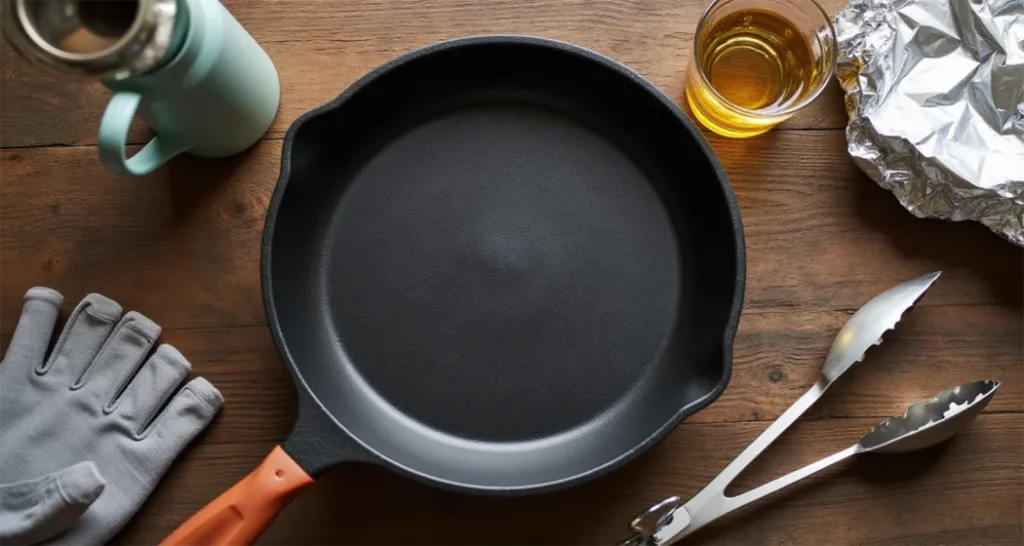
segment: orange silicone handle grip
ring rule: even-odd
[[[293,497],[297,493],[312,483],[313,479],[278,445],[271,452],[256,469],[197,513],[161,542],[162,546],[233,545],[252,544]]]

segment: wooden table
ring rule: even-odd
[[[908,402],[971,379],[1001,379],[1002,390],[972,427],[945,445],[912,456],[866,456],[825,472],[797,489],[750,508],[694,536],[694,541],[727,544],[788,544],[907,543],[1021,544],[1024,539],[1024,331],[1022,327],[1023,253],[978,224],[917,220],[857,169],[845,152],[843,95],[834,83],[814,105],[768,135],[736,142],[705,133],[733,183],[745,226],[748,257],[746,304],[736,343],[732,384],[718,401],[686,422],[651,452],[611,475],[569,490],[537,497],[481,498],[442,492],[371,466],[348,465],[328,474],[291,505],[261,539],[268,544],[383,543],[612,543],[624,537],[632,515],[668,495],[689,496],[699,489],[813,382],[833,336],[852,312],[874,295],[907,278],[940,269],[945,273],[916,310],[740,481],[748,487],[846,446],[885,416],[902,412]],[[68,310],[87,292],[99,291],[163,324],[165,341],[176,345],[225,395],[226,405],[214,424],[181,457],[117,541],[135,544],[153,543],[255,466],[272,446],[284,438],[295,414],[293,389],[272,345],[261,306],[258,256],[263,217],[278,174],[282,135],[298,114],[327,101],[372,68],[406,51],[452,37],[488,33],[532,34],[570,41],[620,60],[648,78],[680,104],[693,31],[706,0],[468,0],[238,1],[227,6],[267,51],[279,69],[283,96],[277,119],[265,139],[248,152],[222,161],[182,157],[145,179],[119,178],[102,170],[95,147],[98,122],[109,94],[100,84],[65,81],[39,73],[3,46],[0,121],[0,330],[6,343],[15,325],[23,293],[32,285],[49,285],[65,293]],[[837,13],[844,0],[827,0],[827,11]],[[131,141],[145,142],[148,133],[139,126]]]

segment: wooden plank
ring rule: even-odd
[[[259,289],[259,254],[263,220],[279,167],[280,141],[259,146],[254,152],[221,161],[181,158],[156,174],[142,179],[120,178],[107,174],[97,160],[95,148],[45,148],[4,152],[0,158],[0,264],[5,279],[0,288],[0,303],[18,302],[29,286],[39,284],[53,287],[75,301],[93,290],[109,295],[126,306],[158,314],[166,327],[190,327],[265,324]],[[2,322],[1,332],[13,332],[14,322]],[[183,314],[170,310],[175,307],[192,309]]]
[[[887,416],[902,413],[908,404],[964,382],[981,379],[1001,380],[1001,389],[987,409],[994,412],[1024,412],[1024,335],[1020,308],[1006,305],[932,306],[917,308],[863,362],[848,372],[804,418],[871,417],[878,421]],[[782,309],[744,314],[734,350],[733,374],[730,385],[719,400],[690,419],[693,423],[736,422],[761,422],[773,420],[815,382],[833,337],[848,317],[842,312]],[[221,390],[227,402],[219,425],[210,435],[213,442],[265,441],[283,438],[294,417],[294,391],[266,327],[168,330],[160,341],[175,345],[194,365],[194,373],[203,375]],[[4,308],[4,315],[17,315],[17,308]]]
[[[895,330],[886,335],[882,344],[869,350],[863,362],[851,369],[808,414],[808,418],[840,416],[873,416],[881,418],[902,413],[908,404],[965,382],[982,379],[995,379],[1003,382],[999,395],[1006,400],[992,401],[992,411],[1024,411],[1024,333],[1021,328],[1024,318],[1019,305],[987,306],[923,306],[904,317]],[[734,371],[730,386],[712,408],[693,417],[697,421],[773,420],[816,381],[826,354],[836,334],[850,316],[845,313],[831,311],[807,312],[789,309],[743,314],[734,351]]]
[[[150,176],[139,179],[113,176],[101,168],[92,147],[23,149],[0,151],[0,267],[4,271],[0,302],[17,302],[31,285],[50,285],[76,300],[91,290],[105,293],[131,307],[158,314],[167,328],[244,326],[266,324],[261,304],[258,267],[263,218],[279,173],[280,142],[265,142],[243,155],[221,160],[181,157]],[[879,292],[901,281],[936,269],[946,272],[920,305],[1022,303],[1024,253],[977,224],[918,220],[901,208],[891,195],[866,178],[843,153],[844,137],[842,131],[791,131],[774,133],[762,141],[711,140],[733,184],[745,226],[748,273],[745,307],[752,309],[792,306],[812,309],[856,309]],[[13,316],[0,319],[0,332],[12,332]]]
[[[906,279],[938,269],[945,273],[920,304],[1000,302],[1024,302],[1024,250],[993,236],[989,230],[976,222],[956,223],[915,218],[902,207],[894,197],[863,174],[846,153],[845,133],[838,131],[769,132],[762,139],[737,140],[711,135],[710,142],[724,167],[736,193],[746,234],[748,275],[748,305],[754,307],[811,303],[834,309],[857,309],[873,296]]]
[[[916,309],[894,336],[839,385],[739,482],[748,488],[849,444],[879,421],[877,417],[835,418],[827,415],[885,415],[905,402],[965,378],[999,376],[1005,384],[980,420],[947,447],[916,456],[873,457],[840,467],[781,497],[765,501],[694,537],[701,542],[786,544],[907,543],[1015,544],[1020,542],[1022,405],[1018,332],[1006,321],[990,321],[1006,309],[979,306],[935,306]],[[478,498],[437,491],[374,467],[353,464],[328,474],[282,515],[261,542],[267,544],[386,543],[610,543],[622,537],[625,522],[648,504],[673,493],[685,496],[694,493],[765,427],[765,422],[712,423],[706,420],[773,419],[807,384],[810,371],[816,367],[838,318],[829,312],[807,313],[780,311],[752,313],[744,318],[736,351],[736,368],[732,384],[720,401],[678,428],[665,442],[634,463],[594,483],[545,496],[510,499]],[[285,438],[294,415],[294,396],[265,327],[231,329],[167,331],[162,338],[191,358],[195,372],[213,381],[228,401],[212,427],[180,459],[116,543],[153,544],[206,502],[250,470],[271,446]],[[765,361],[783,361],[783,380],[765,380]],[[957,322],[945,320],[950,313],[969,312]],[[742,404],[758,404],[756,415]]]
[[[487,34],[528,34],[572,42],[619,60],[649,79],[682,105],[684,74],[692,46],[692,35],[706,1],[686,0],[522,1],[434,0],[351,0],[331,2],[329,6],[318,0],[301,0],[248,2],[239,0],[224,3],[261,44],[277,66],[282,86],[281,110],[267,137],[280,138],[298,115],[330,100],[358,78],[392,58],[413,49],[460,36]],[[0,106],[0,145],[4,148],[61,144],[95,144],[99,121],[110,94],[100,83],[44,74],[24,61],[6,43],[0,49],[4,98]],[[840,90],[834,82],[821,99],[786,123],[784,128],[840,128],[847,123]],[[139,125],[131,135],[131,142],[139,143],[148,139],[148,132]],[[845,4],[844,0],[828,0],[822,3],[833,14]]]
[[[111,93],[98,82],[84,81],[68,76],[51,75],[29,64],[15,52],[5,39],[0,41],[0,81],[3,99],[0,103],[0,148],[96,143],[100,120]],[[129,138],[131,142],[144,142],[151,133],[139,123],[135,123]]]
[[[434,489],[370,465],[342,465],[321,478],[288,507],[262,537],[260,544],[611,544],[626,537],[626,522],[648,505],[672,494],[687,498],[705,484],[764,428],[756,423],[703,424],[687,422],[644,457],[607,476],[575,488],[539,496],[507,498],[467,496]],[[692,536],[692,541],[715,544],[1020,544],[1024,537],[1020,516],[1024,508],[1023,415],[985,413],[970,427],[950,442],[917,454],[861,456],[830,469],[770,499],[763,500]],[[156,543],[196,510],[253,468],[270,448],[273,442],[215,443],[201,440],[181,458],[115,543],[146,544]],[[798,423],[756,466],[740,478],[740,491],[817,459],[854,442],[874,419],[823,419]]]

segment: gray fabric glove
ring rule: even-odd
[[[138,312],[123,314],[119,304],[96,293],[85,297],[72,313],[48,359],[45,355],[63,299],[59,293],[46,288],[32,288],[26,295],[22,315],[0,369],[0,483],[18,486],[20,514],[0,518],[0,523],[15,521],[28,540],[42,536],[61,544],[100,544],[112,538],[139,508],[180,451],[207,426],[222,405],[222,395],[204,378],[195,378],[179,389],[191,366],[172,346],[162,345],[146,360],[162,329]],[[73,480],[61,482],[59,473],[87,460],[94,463],[99,475],[83,483]],[[106,482],[94,500],[88,499],[97,482]],[[88,507],[74,522],[66,517],[84,506]],[[8,488],[2,488],[0,504],[6,511]],[[69,483],[70,492],[60,486]]]
[[[37,479],[24,481],[0,486],[0,544],[35,544],[50,538],[74,524],[104,490],[105,483],[92,461],[86,461]]]

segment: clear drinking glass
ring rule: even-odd
[[[824,88],[834,71],[836,60],[836,40],[830,18],[814,0],[714,0],[701,17],[695,34],[693,52],[687,71],[686,96],[695,117],[710,130],[727,137],[745,138],[766,132],[814,100]]]

